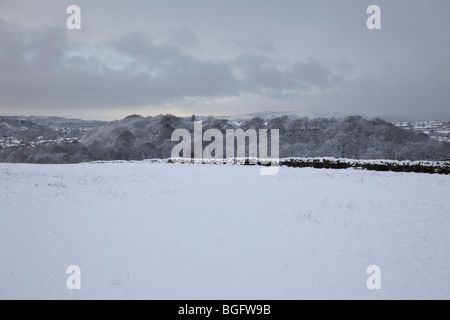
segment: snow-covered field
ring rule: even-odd
[[[24,165],[0,164],[0,298],[43,298],[72,299],[91,298],[200,299],[266,299],[351,298],[357,299],[450,298],[450,177],[441,175],[344,170],[330,170],[282,168],[276,176],[260,176],[258,167],[226,165],[181,165],[150,163],[98,163],[74,165]],[[381,269],[381,290],[369,290],[366,285],[368,265],[378,265]],[[67,290],[68,265],[78,265],[81,269],[81,290]]]

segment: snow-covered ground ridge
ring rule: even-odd
[[[253,158],[232,158],[223,160],[224,163],[229,163],[230,160],[234,160],[233,164],[238,164],[242,161],[253,159],[258,162],[263,161],[277,161],[281,163],[288,161],[302,161],[306,162],[313,161],[333,161],[352,164],[355,163],[387,164],[408,165],[440,166],[446,166],[450,165],[450,160],[434,161],[423,160],[419,161],[403,160],[404,161],[384,159],[353,159],[329,157],[287,157],[276,160],[269,158],[265,159]],[[154,163],[164,163],[181,162],[187,160],[184,158],[170,158],[166,159],[149,159],[138,161],[115,160],[107,161],[100,160],[88,162],[92,164],[99,163],[147,163],[145,162]],[[215,159],[186,159],[192,161],[192,163],[199,164],[203,163],[207,164],[222,161]]]
[[[260,164],[265,165],[271,164],[274,165],[294,167],[307,167],[337,169],[345,169],[349,168],[379,171],[413,172],[422,173],[431,173],[450,174],[450,160],[436,161],[412,161],[408,160],[400,161],[396,160],[380,159],[367,160],[325,157],[308,158],[294,157],[289,158],[271,159],[245,158],[232,158],[220,160],[216,159],[190,159],[180,158],[158,159],[149,159],[141,161],[125,161],[121,160],[109,161],[98,161],[88,162],[93,164],[98,163],[153,163],[196,164],[221,164],[252,165]]]

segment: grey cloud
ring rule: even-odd
[[[292,90],[305,93],[313,89],[327,89],[335,84],[337,77],[333,78],[333,69],[314,60],[301,63],[289,63],[285,66],[279,66],[278,62],[270,59],[263,55],[242,55],[230,61],[209,62],[200,60],[192,56],[184,54],[174,47],[170,46],[160,46],[156,45],[144,35],[137,33],[133,33],[111,42],[111,46],[120,53],[135,59],[133,66],[137,69],[144,69],[156,75],[155,79],[168,86],[170,81],[176,81],[178,90],[187,89],[184,95],[205,96],[235,95],[241,93],[262,93],[267,90],[273,94],[279,94],[286,90]],[[237,79],[233,77],[232,70],[241,75]],[[338,79],[343,80],[344,73]]]
[[[215,113],[206,108],[213,106],[230,108],[219,112],[225,114],[232,109],[242,112],[268,110],[280,108],[301,110],[340,111],[346,113],[436,113],[448,119],[450,112],[450,77],[448,29],[450,25],[448,0],[429,1],[417,0],[402,1],[376,0],[382,11],[382,30],[366,29],[367,7],[374,3],[368,0],[312,1],[287,0],[282,3],[273,0],[217,1],[211,5],[205,5],[205,1],[144,1],[76,0],[82,9],[83,31],[70,33],[65,29],[66,7],[73,2],[57,0],[30,1],[1,1],[0,17],[32,29],[28,29],[0,20],[0,112],[19,113],[31,106],[39,113],[65,108],[68,114],[83,108],[107,116],[110,109],[126,114],[132,108],[143,110],[146,105],[149,113],[169,107],[164,102],[177,102],[173,109],[189,108],[196,113]],[[47,24],[58,28],[41,27]]]
[[[206,61],[185,53],[179,48],[174,46],[157,44],[143,33],[130,33],[95,46],[69,41],[67,29],[46,26],[35,30],[23,30],[0,19],[0,66],[2,71],[0,75],[0,104],[4,106],[22,106],[51,109],[72,108],[81,109],[142,106],[179,101],[188,98],[214,98],[249,94],[268,95],[272,97],[284,97],[285,90],[299,94],[307,93],[313,90],[325,90],[335,85],[332,68],[313,60],[300,63],[286,63],[282,65],[262,55],[244,55],[231,60]],[[108,57],[112,55],[125,62],[119,67],[112,67]],[[85,53],[79,53],[79,48],[83,49]]]
[[[277,51],[276,48],[275,44],[273,40],[265,39],[240,40],[232,39],[227,39],[226,42],[227,42],[237,47],[237,48],[247,50],[251,52],[272,53]]]
[[[237,80],[233,77],[230,67],[223,61],[214,62],[208,61],[203,61],[190,55],[184,54],[176,47],[164,45],[156,45],[148,38],[141,34],[133,33],[116,40],[110,43],[111,47],[121,54],[133,59],[132,69],[137,70],[144,70],[150,74],[152,85],[149,89],[154,88],[155,94],[164,99],[182,98],[187,96],[210,97],[229,95],[235,94],[239,84]]]
[[[180,29],[165,29],[157,32],[157,36],[160,38],[162,42],[167,43],[174,43],[181,47],[190,47],[198,45],[199,41],[196,35],[192,32],[185,28]]]
[[[0,41],[0,66],[2,71],[0,75],[0,104],[5,105],[22,105],[55,108],[72,107],[81,108],[145,105],[176,100],[189,96],[212,97],[233,94],[236,90],[237,82],[233,77],[229,68],[222,62],[204,62],[188,55],[183,55],[176,47],[158,46],[142,40],[134,35],[121,39],[112,47],[105,46],[100,49],[109,52],[115,50],[124,57],[128,56],[134,59],[133,64],[126,69],[117,70],[108,67],[107,62],[96,56],[71,55],[76,47],[68,41],[67,34],[59,28],[46,27],[33,32],[26,33],[2,21],[0,25],[0,32],[3,36]],[[152,74],[153,69],[156,73]]]
[[[320,63],[312,59],[306,62],[288,63],[278,63],[264,56],[246,55],[241,55],[234,60],[234,65],[240,72],[243,78],[242,82],[248,90],[260,91],[267,89],[273,94],[280,95],[286,90],[295,91],[300,94],[309,92],[312,90],[326,90],[345,81],[348,71],[344,72],[338,68],[334,68]]]

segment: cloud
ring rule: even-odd
[[[237,97],[243,95],[255,95],[285,98],[289,95],[304,94],[319,90],[327,90],[338,84],[346,77],[344,73],[336,75],[336,70],[315,60],[304,62],[279,62],[262,55],[242,55],[230,60],[204,60],[183,52],[179,47],[157,43],[144,33],[134,32],[94,45],[70,40],[68,31],[63,28],[46,26],[31,30],[25,30],[0,19],[0,67],[2,71],[0,75],[0,106],[5,107],[43,108],[59,111],[64,108],[87,109],[121,108],[172,103],[186,99],[211,99],[225,97]]]
[[[256,38],[256,39],[245,40],[227,39],[226,41],[240,49],[243,49],[252,52],[269,53],[277,52],[275,44],[273,40]]]
[[[344,82],[346,77],[350,75],[347,71],[320,63],[313,59],[305,62],[278,62],[270,59],[262,55],[242,55],[233,60],[233,64],[236,69],[236,72],[240,77],[244,89],[250,92],[269,92],[272,97],[277,96],[281,96],[287,92],[291,95],[293,93],[302,94],[319,91],[325,91]]]
[[[167,29],[160,30],[156,35],[162,43],[169,44],[174,43],[181,47],[190,47],[198,45],[199,41],[196,35],[187,28],[177,29],[171,29],[165,28]]]
[[[65,28],[66,8],[71,2],[54,0],[32,1],[0,1],[0,113],[30,113],[61,114],[60,110],[67,110],[66,115],[73,116],[81,110],[86,114],[125,114],[130,112],[155,113],[173,106],[176,112],[214,113],[227,114],[232,109],[242,113],[282,108],[286,110],[335,111],[358,113],[438,113],[447,119],[450,114],[448,85],[450,80],[449,54],[450,44],[447,40],[449,1],[440,0],[428,3],[418,0],[410,0],[407,5],[395,1],[379,0],[377,4],[382,8],[382,30],[372,31],[366,29],[366,9],[370,2],[338,1],[287,1],[282,5],[274,1],[225,1],[207,7],[202,1],[109,1],[105,11],[105,1],[78,0],[77,4],[82,8],[82,31],[70,32]]]

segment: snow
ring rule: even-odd
[[[444,137],[440,135],[448,135],[450,132],[450,122],[438,121],[413,121],[411,122],[393,122],[393,124],[404,129],[417,131],[428,135],[432,138],[438,140],[442,142],[450,142],[449,137]]]
[[[450,176],[425,174],[281,167],[278,174],[273,176],[260,176],[258,167],[230,165],[189,165],[143,162],[51,165],[0,164],[0,299],[139,299],[329,299],[450,299]],[[381,269],[381,290],[368,290],[366,268],[377,264]],[[78,265],[81,269],[81,290],[67,290],[68,265]]]

